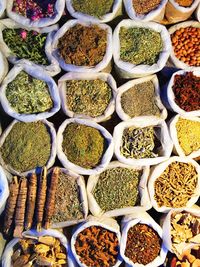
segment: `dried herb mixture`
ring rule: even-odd
[[[194,0],[175,0],[175,2],[181,6],[185,7],[189,7],[193,4]]]
[[[155,10],[160,4],[162,0],[132,0],[133,4],[133,7],[136,13],[139,14],[145,15],[146,14],[152,11],[153,10]]]

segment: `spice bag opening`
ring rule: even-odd
[[[167,118],[167,111],[165,107],[162,103],[160,97],[160,92],[159,83],[156,75],[152,75],[150,76],[132,80],[122,85],[118,89],[116,100],[116,111],[118,115],[121,119],[125,121],[130,119],[141,115],[140,110],[142,114],[143,105],[145,106],[143,115],[156,115],[159,119],[159,117],[164,120]],[[129,90],[132,90],[133,95],[128,95]],[[124,98],[124,102],[128,102],[126,106],[123,102],[123,96]],[[146,101],[149,101],[149,108],[147,105]],[[141,101],[140,103],[139,96],[143,104],[141,107]],[[131,104],[133,108],[133,113],[131,110]],[[130,115],[132,114],[136,112],[136,115]],[[134,87],[136,91],[133,91]],[[150,92],[147,94],[147,90]],[[150,90],[154,90],[151,93]],[[152,114],[149,113],[152,112]]]
[[[165,121],[153,116],[142,116],[140,117],[136,117],[128,121],[119,123],[114,129],[113,137],[115,149],[114,150],[115,155],[120,162],[130,165],[135,166],[145,166],[154,165],[159,163],[169,158],[172,152],[173,144],[169,135],[168,129]],[[151,138],[149,140],[150,134]]]
[[[124,217],[122,221],[122,234],[120,246],[120,253],[123,259],[126,263],[127,265],[125,266],[131,266],[140,267],[144,266],[149,267],[156,267],[162,265],[164,262],[167,254],[167,250],[162,240],[163,238],[163,234],[162,229],[147,212],[136,212],[131,214]],[[144,264],[137,262],[134,263],[128,256],[126,253],[128,246],[127,248],[128,242],[128,235],[130,231],[129,230],[133,227],[139,225],[146,225],[150,231],[151,228],[154,232],[153,236],[152,233],[148,232],[151,236],[148,242],[147,247],[143,249],[147,251],[144,253],[144,257],[146,255],[147,258],[142,260],[146,260],[146,264]],[[152,257],[153,251],[149,251],[151,247],[151,249],[157,249],[157,247],[158,243],[155,248],[155,246],[156,240],[157,239],[158,242],[158,238],[159,238],[162,243],[160,246],[160,251],[154,251],[155,255],[151,262],[149,262],[151,257]],[[141,238],[139,242],[141,243],[142,240],[147,242],[146,237]],[[134,253],[132,250],[132,255],[136,254],[136,257],[139,253],[138,251]],[[143,231],[139,231],[138,235],[143,235]],[[133,236],[132,243],[135,239],[134,238]],[[155,240],[155,233],[157,237]],[[142,256],[141,253],[140,251],[140,256]],[[139,238],[138,236],[135,238]]]
[[[174,65],[175,66],[180,69],[185,69],[193,71],[195,70],[199,71],[200,70],[200,66],[196,64],[200,64],[197,57],[197,62],[195,58],[197,54],[199,48],[198,46],[199,42],[198,38],[198,34],[200,26],[200,23],[196,21],[188,21],[180,23],[179,23],[169,28],[170,29],[168,29],[171,39],[173,34],[176,34],[175,39],[173,40],[172,38],[172,48],[170,56],[170,59]],[[192,32],[190,33],[189,38],[189,42],[191,46],[189,50],[188,46],[184,43],[188,40],[184,39],[188,36],[189,33],[183,32],[186,30],[190,28],[190,27],[196,29],[196,37],[194,37]],[[178,47],[178,46],[181,43],[183,50],[187,52],[187,54],[184,53],[184,55]],[[197,49],[197,52],[191,53],[191,49]],[[176,50],[176,56],[175,54],[174,45],[176,46],[178,50]],[[177,34],[181,37],[180,42],[179,41]],[[185,63],[185,59],[189,60],[187,64]],[[182,54],[179,53],[181,52]]]
[[[147,76],[157,72],[164,68],[170,54],[171,50],[171,43],[170,36],[165,26],[159,24],[154,22],[149,22],[148,25],[144,22],[138,22],[128,19],[121,21],[117,26],[114,31],[113,36],[113,42],[115,45],[115,49],[113,49],[113,55],[116,69],[121,78],[133,78]],[[120,28],[129,29],[133,28],[137,29],[141,29],[152,33],[158,35],[157,38],[158,42],[156,48],[157,54],[155,58],[153,54],[151,57],[154,57],[154,61],[157,60],[157,61],[151,65],[146,65],[142,63],[135,65],[127,61],[123,61],[120,57],[121,52],[120,37]],[[151,49],[142,48],[146,51],[151,51]],[[128,44],[132,47],[134,47],[133,44]],[[140,51],[140,55],[144,55],[144,51],[142,54]],[[159,54],[159,58],[157,59],[156,58]],[[150,39],[154,41],[154,38]],[[135,38],[130,38],[133,40]],[[159,53],[157,50],[159,49]],[[144,39],[139,39],[142,40]]]
[[[22,5],[21,1],[19,3],[15,0],[7,0],[7,6],[6,8],[7,16],[15,21],[20,24],[25,26],[29,28],[39,28],[48,26],[57,23],[60,19],[64,11],[65,5],[65,0],[55,0],[53,5],[48,7],[46,6],[45,5],[46,13],[45,15],[40,5],[37,6],[36,15],[34,16],[31,15],[31,11],[33,12],[36,8],[31,6],[34,4],[31,2],[26,6]],[[15,12],[15,10],[17,10],[19,9],[19,13]],[[23,6],[20,6],[21,9],[18,8],[20,4]],[[41,19],[41,13],[43,17]],[[30,11],[30,15],[29,13],[28,11]]]
[[[112,21],[118,14],[120,11],[122,7],[122,0],[113,0],[112,3],[111,9],[107,11],[108,7],[107,8],[108,3],[101,3],[101,5],[105,4],[105,9],[106,13],[103,14],[103,10],[101,10],[100,15],[99,13],[97,17],[98,10],[98,6],[97,5],[100,4],[100,0],[98,4],[96,3],[95,2],[96,6],[94,6],[95,10],[93,10],[92,9],[93,5],[94,4],[89,1],[89,3],[87,3],[91,5],[91,12],[93,11],[94,15],[85,13],[83,11],[79,11],[78,12],[78,7],[80,8],[80,3],[76,9],[76,7],[74,7],[74,1],[70,0],[66,0],[66,5],[69,12],[71,16],[82,21],[86,21],[86,22],[90,21],[94,23],[104,23]],[[87,8],[86,2],[85,4],[84,2],[85,7],[82,7],[82,9],[86,10]],[[77,3],[76,6],[78,3],[78,1],[75,3]],[[101,8],[103,8],[102,5]]]
[[[0,165],[0,214],[2,213],[5,207],[7,199],[9,195],[9,190],[7,178],[5,173],[2,167]]]
[[[46,120],[39,121],[30,123],[26,123],[14,120],[4,131],[0,138],[0,162],[5,169],[9,172],[15,175],[21,176],[25,176],[31,173],[35,173],[45,165],[47,169],[53,166],[55,161],[56,153],[56,132],[53,124]],[[38,148],[38,144],[40,144],[40,151],[38,150],[37,154],[42,151],[44,150],[48,152],[48,158],[45,164],[41,166],[36,165],[34,168],[25,170],[14,169],[12,166],[10,161],[6,162],[2,155],[6,151],[1,149],[10,133],[12,134],[13,129],[15,128],[17,123],[19,123],[21,128],[21,133],[28,132],[28,128],[35,125],[39,127],[40,126],[40,130],[44,128],[45,130],[45,135],[42,133],[42,137],[47,135],[50,141],[48,142],[42,138],[39,137],[39,131],[37,131],[37,135],[34,133],[35,135],[23,135],[23,139],[21,136],[16,141],[19,146],[15,148],[18,150],[13,152],[14,148],[13,147],[9,148],[6,154],[10,156],[14,159],[15,154],[12,153],[17,153],[17,167],[18,163],[20,157],[27,165],[28,160],[31,160],[32,154],[30,158],[30,154],[25,157],[22,155],[26,147],[26,153],[31,152],[35,154],[37,153],[34,150]],[[37,143],[32,144],[28,138],[33,136],[35,141],[37,140]],[[42,143],[47,142],[44,144],[48,144],[49,149],[46,147],[42,147]],[[24,149],[19,147],[23,144],[23,142],[28,142],[24,145]],[[15,133],[16,134],[18,132],[20,136],[20,131],[16,128]],[[14,142],[11,142],[12,147]],[[38,154],[37,155],[37,159],[39,159]],[[15,135],[14,138],[18,138]],[[38,136],[39,139],[35,139]],[[33,160],[35,161],[35,157]],[[21,142],[18,141],[21,140]]]
[[[200,22],[200,4],[199,4],[196,10],[195,14],[198,21]]]
[[[15,65],[10,71],[4,80],[0,88],[1,93],[0,98],[1,103],[3,108],[6,113],[18,120],[25,122],[31,122],[48,118],[52,116],[59,111],[60,107],[60,99],[57,86],[54,80],[44,71],[41,68],[27,64],[21,64]],[[21,101],[22,107],[18,106]]]
[[[0,47],[2,51],[5,56],[12,64],[23,63],[27,63],[32,65],[41,67],[44,70],[51,76],[57,75],[61,70],[58,62],[52,55],[52,43],[53,37],[55,33],[58,28],[57,24],[49,27],[41,28],[29,28],[25,27],[10,19],[4,19],[0,21]],[[22,44],[28,52],[21,50]],[[31,38],[31,33],[33,37]],[[30,46],[30,41],[32,43]]]
[[[88,202],[86,188],[84,177],[64,168],[60,168],[60,172],[63,174],[67,175],[67,178],[76,183],[78,187],[78,192],[80,204],[82,208],[83,217],[81,220],[80,218],[76,219],[62,220],[58,222],[52,222],[51,227],[52,228],[60,228],[67,227],[73,225],[74,225],[83,221],[87,218],[88,212]],[[65,175],[65,180],[62,182],[65,184],[60,183],[60,186],[63,186],[63,189],[61,189],[58,184],[58,186],[57,191],[60,188],[60,191],[64,191],[63,194],[64,192],[63,198],[64,196],[66,201],[66,193],[69,188],[69,184],[66,183],[68,186],[68,188],[64,188],[67,186],[65,186],[66,177]],[[59,203],[55,204],[55,211],[58,207],[59,211],[57,215],[59,217],[62,213],[64,217],[64,207],[62,211],[62,206],[67,203]],[[57,192],[58,196],[58,200],[61,199],[61,192]],[[71,211],[75,212],[75,208],[74,210],[72,206],[67,208],[71,210]],[[52,172],[53,168],[48,171],[48,175]],[[77,204],[74,198],[75,205]],[[73,197],[75,195],[74,191],[73,193]],[[55,212],[54,215],[55,217]],[[64,198],[63,201],[64,202]]]
[[[54,36],[52,44],[53,48],[53,55],[58,61],[62,69],[69,72],[97,72],[105,70],[111,63],[112,55],[112,31],[111,27],[105,24],[97,24],[89,22],[85,22],[74,19],[67,22],[58,30]],[[58,47],[59,43],[59,39],[63,37],[69,30],[77,26],[77,25],[81,25],[82,27],[86,27],[88,28],[97,26],[100,30],[106,31],[107,38],[106,36],[106,46],[104,56],[103,54],[102,59],[98,64],[90,66],[77,65],[73,64],[68,64],[61,56]]]
[[[87,185],[87,192],[90,212],[95,216],[115,217],[124,215],[129,214],[135,211],[139,212],[140,211],[144,211],[149,209],[152,207],[150,201],[147,189],[147,181],[149,173],[149,167],[132,167],[121,163],[117,161],[112,161],[103,172],[97,175],[91,175],[88,180]],[[117,185],[117,172],[115,172],[113,177],[113,181],[105,180],[105,184],[103,184],[102,193],[100,187],[97,188],[97,184],[101,182],[100,181],[101,175],[106,175],[101,178],[103,179],[108,178],[112,170],[120,169],[123,170],[129,170],[129,173],[121,172],[123,182],[122,184],[124,185],[126,181],[126,177],[131,176],[130,171],[140,172],[138,180],[138,184],[133,185],[133,179],[131,182],[130,177],[126,184],[129,187],[131,187],[130,191],[122,192],[116,192],[116,198],[114,195],[110,201],[115,203],[116,208],[112,208],[105,210],[103,210],[101,206],[98,202],[98,198],[103,206],[103,202],[104,200],[109,207],[109,199],[105,198],[111,196],[112,194],[110,191],[120,188],[120,185]],[[123,202],[121,203],[124,207],[119,208],[119,202],[123,199],[123,195],[126,197],[133,192],[136,196],[134,198],[133,194],[130,196],[134,199],[135,205],[124,205]],[[96,197],[96,194],[100,194],[100,191],[104,197]],[[137,191],[135,192],[133,186],[137,186]],[[114,181],[117,187],[115,189]],[[137,177],[134,177],[135,181]],[[134,174],[132,173],[132,178]],[[124,190],[126,188],[123,186]],[[128,198],[126,201],[128,202]],[[111,188],[108,187],[111,186]]]
[[[187,7],[182,6],[178,4],[178,1],[174,0],[169,0],[166,6],[165,12],[165,16],[169,22],[170,23],[175,23],[180,22],[186,20],[191,16],[193,12],[196,8],[198,6],[199,0],[196,0],[192,1],[191,5],[190,5]]]
[[[174,146],[173,151],[175,154],[183,157],[186,156],[189,158],[196,158],[200,156],[200,138],[198,141],[199,135],[200,137],[199,131],[200,133],[200,119],[197,117],[183,117],[185,116],[175,115],[171,120],[169,125],[170,135],[172,139]]]
[[[1,83],[5,77],[8,72],[8,63],[3,53],[0,51],[0,85]]]
[[[0,5],[0,18],[4,17],[5,13],[6,5],[6,0],[1,0]]]
[[[75,119],[66,119],[61,125],[58,131],[57,136],[57,154],[59,159],[64,167],[75,172],[79,174],[90,175],[99,173],[106,168],[110,161],[113,155],[114,146],[113,139],[111,135],[105,128],[98,124],[89,120],[78,119],[74,118]],[[75,132],[82,126],[86,129],[95,129],[95,133],[93,133],[87,141],[85,138],[80,140],[79,145],[86,145],[86,148],[83,148],[82,154],[80,159],[85,159],[81,157],[87,153],[87,158],[89,153],[88,148],[87,142],[91,143],[92,146],[96,146],[95,144],[99,143],[97,147],[98,147],[97,151],[95,158],[98,158],[98,163],[94,164],[93,163],[93,167],[86,168],[80,166],[81,162],[76,159],[77,163],[73,163],[73,162],[69,160],[69,156],[64,153],[63,147],[63,143],[64,139],[63,136],[69,124],[77,126],[80,125]],[[101,135],[101,138],[96,141],[91,142],[91,138],[95,136],[95,140],[97,136]],[[77,137],[73,132],[74,131],[71,126],[70,130],[72,133],[70,132],[71,137]],[[92,151],[93,155],[92,158],[94,158],[94,151]],[[85,139],[86,144],[82,144]],[[101,149],[103,143],[103,153]],[[83,133],[83,127],[82,128],[81,133]]]
[[[124,0],[124,3],[125,9],[128,15],[132,20],[139,21],[158,21],[156,22],[162,21],[165,11],[165,7],[167,3],[167,0],[161,0],[157,5],[149,7],[149,11],[145,12],[144,11],[144,10],[141,10],[141,13],[138,13],[134,7],[133,2],[132,0]],[[141,5],[137,3],[138,2],[134,2],[136,3],[139,5]],[[142,9],[142,7],[140,8]]]
[[[198,163],[192,159],[181,157],[174,156],[164,162],[163,162],[152,168],[151,174],[149,178],[148,185],[148,189],[151,201],[153,208],[159,212],[163,212],[165,213],[169,211],[173,208],[175,209],[185,207],[189,208],[194,205],[197,201],[199,197],[200,187],[200,167]],[[165,182],[161,182],[162,179]],[[176,175],[173,173],[176,172]],[[165,192],[165,194],[162,193]]]
[[[115,100],[117,91],[117,87],[116,83],[114,79],[110,74],[104,73],[67,73],[59,79],[58,84],[62,107],[63,112],[69,117],[76,118],[89,119],[98,123],[103,121],[108,120],[115,110]],[[101,85],[103,88],[102,95],[100,99],[100,94],[99,90]],[[103,105],[102,114],[96,110]],[[85,115],[84,113],[93,114],[91,113],[95,112],[95,116],[89,115]],[[103,82],[100,83],[94,82],[99,80]],[[90,106],[89,100],[92,100],[91,107]],[[91,88],[91,99],[89,90]],[[109,97],[108,101],[106,101],[106,97]],[[77,102],[76,95],[79,99]],[[85,81],[89,81],[88,85]],[[93,85],[90,81],[94,81]],[[69,83],[68,87],[66,83]],[[78,87],[76,91],[76,87]],[[97,95],[95,98],[95,94]],[[82,98],[83,102],[81,102]],[[77,90],[80,89],[81,91]],[[85,104],[84,102],[85,98]]]
[[[99,228],[97,229],[92,229],[94,232],[92,232],[90,236],[94,235],[95,230],[100,231],[102,229],[104,233],[102,233],[101,241],[99,237],[96,240],[101,242],[96,248],[96,244],[93,246],[91,243],[91,247],[88,248],[86,252],[90,253],[91,249],[94,247],[96,253],[94,254],[93,260],[98,260],[97,262],[93,262],[94,266],[99,267],[104,266],[99,263],[100,258],[102,262],[102,253],[104,257],[105,250],[102,250],[106,248],[108,250],[108,246],[104,246],[101,251],[98,247],[102,246],[102,242],[105,244],[104,240],[102,239],[107,238],[107,243],[111,245],[112,248],[113,246],[113,252],[112,251],[106,251],[107,256],[105,255],[107,258],[109,254],[114,260],[115,257],[115,262],[111,263],[106,262],[106,265],[115,267],[119,266],[122,262],[122,260],[120,254],[120,241],[121,239],[120,228],[116,220],[112,219],[113,218],[102,217],[98,217],[98,218],[90,215],[87,219],[85,223],[82,223],[74,228],[73,230],[73,234],[71,240],[71,249],[74,256],[79,266],[83,267],[87,267],[88,265],[83,262],[81,262],[81,257],[78,253],[78,242],[80,234],[84,231],[90,231],[91,228]],[[89,246],[90,244],[88,240],[90,239],[88,238],[83,241],[83,245],[84,243]],[[113,235],[112,239],[108,238],[110,233]],[[112,254],[111,255],[114,251],[117,253]],[[95,254],[98,255],[96,259]],[[106,235],[107,232],[107,237]]]

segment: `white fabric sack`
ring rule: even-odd
[[[87,184],[87,191],[89,207],[91,213],[95,216],[99,217],[103,215],[103,216],[110,217],[115,217],[124,215],[129,214],[135,212],[143,211],[151,209],[152,205],[151,205],[148,193],[147,186],[147,181],[149,174],[149,168],[148,166],[144,167],[132,167],[124,164],[117,161],[112,161],[105,170],[111,169],[119,167],[138,170],[142,170],[142,173],[138,187],[139,192],[140,196],[140,204],[137,206],[132,206],[119,209],[116,209],[105,212],[103,211],[97,202],[94,196],[93,191],[95,188],[99,179],[100,174],[96,175],[90,175]]]
[[[128,120],[133,118],[126,114],[122,107],[121,103],[121,99],[122,95],[125,91],[127,91],[136,85],[142,83],[150,81],[152,81],[154,85],[155,91],[154,96],[155,94],[155,102],[158,107],[160,111],[160,115],[159,117],[164,120],[167,118],[167,111],[165,107],[162,103],[160,97],[160,89],[158,80],[156,75],[153,75],[145,77],[137,79],[136,79],[129,81],[118,88],[118,91],[116,99],[116,111],[121,120]]]
[[[0,85],[7,73],[9,68],[8,67],[8,63],[3,53],[0,51]]]
[[[166,6],[165,12],[165,16],[169,22],[170,24],[175,23],[186,20],[190,17],[198,5],[200,1],[198,0],[194,0],[191,6],[189,7],[185,7],[181,6],[174,0],[169,0]]]
[[[0,234],[0,260],[4,249],[4,247],[6,243],[6,241],[3,237],[1,233]]]
[[[200,2],[196,10],[195,14],[198,21],[200,22]]]
[[[179,118],[187,119],[193,121],[199,122],[200,124],[200,118],[196,117],[186,117],[178,115],[175,115],[170,121],[169,127],[170,135],[174,145],[173,150],[173,152],[177,155],[182,156],[180,157],[185,157],[185,156],[189,158],[198,158],[200,155],[200,149],[192,152],[192,153],[187,156],[185,155],[184,151],[180,145],[177,134],[176,125],[177,121],[178,123]]]
[[[164,19],[165,7],[167,3],[167,0],[161,0],[160,4],[154,9],[146,14],[140,14],[136,13],[136,12],[133,6],[133,1],[131,0],[124,0],[124,5],[127,13],[130,18],[135,21],[158,21],[156,22],[162,21],[163,17]]]
[[[58,86],[61,100],[62,108],[63,112],[69,117],[73,118],[78,118],[89,119],[98,123],[103,121],[108,120],[115,110],[115,101],[117,89],[117,87],[116,83],[114,79],[110,74],[104,73],[76,73],[70,72],[72,73],[68,73],[61,77],[58,81]],[[97,80],[95,79],[99,79],[104,81],[108,83],[108,84],[112,90],[113,95],[108,106],[102,115],[96,117],[92,117],[82,114],[75,113],[69,109],[67,105],[66,92],[66,81],[71,80]]]
[[[5,207],[7,199],[9,195],[9,188],[7,178],[5,173],[2,167],[0,165],[0,216],[3,211]]]
[[[3,108],[6,113],[12,117],[13,117],[18,120],[25,122],[31,122],[48,118],[52,116],[59,111],[60,107],[60,99],[57,86],[54,80],[44,71],[41,68],[27,64],[23,63],[17,65],[15,65],[8,74],[4,80],[0,88],[0,100]],[[53,102],[53,107],[48,111],[37,113],[30,114],[20,113],[14,110],[10,104],[6,96],[6,90],[9,83],[11,83],[22,70],[24,71],[33,77],[39,80],[41,80],[47,83],[48,88],[51,98]]]
[[[58,130],[57,135],[57,155],[62,164],[65,168],[73,171],[76,173],[86,175],[98,174],[99,173],[105,169],[109,163],[113,155],[114,146],[113,139],[111,135],[105,128],[98,124],[89,120],[79,119],[73,118],[75,119],[66,119],[61,125]],[[79,166],[69,161],[67,157],[64,153],[62,147],[63,137],[63,133],[66,127],[66,126],[71,123],[77,123],[82,125],[86,125],[94,128],[100,131],[101,133],[104,137],[107,142],[107,148],[101,160],[101,163],[94,168],[92,169],[87,169]]]
[[[47,230],[43,229],[42,230],[41,232],[37,232],[36,230],[32,230],[23,232],[22,235],[25,237],[34,236],[32,237],[47,236],[52,236],[59,239],[62,245],[66,248],[68,265],[70,267],[77,267],[77,265],[74,261],[74,259],[71,252],[70,245],[67,239],[64,234],[59,231],[50,229]],[[13,249],[20,239],[18,238],[14,238],[8,243],[4,251],[2,258],[2,267],[12,267],[11,256],[12,258],[13,253]]]
[[[105,23],[111,21],[117,16],[120,11],[122,7],[122,0],[116,0],[112,1],[114,2],[111,12],[106,14],[100,18],[95,17],[88,14],[83,13],[75,10],[73,6],[73,1],[71,0],[66,0],[66,5],[69,12],[71,16],[82,21],[86,21],[87,22],[89,21],[95,23]]]
[[[28,63],[34,66],[39,66],[47,72],[50,76],[54,76],[58,74],[61,70],[58,62],[52,55],[52,41],[56,31],[58,29],[58,25],[57,24],[49,27],[41,28],[29,28],[25,27],[10,19],[3,19],[5,20],[0,20],[0,48],[3,53],[8,60],[13,64],[18,64],[16,63],[23,62]],[[43,33],[48,33],[45,46],[45,51],[47,58],[49,62],[49,65],[45,65],[37,64],[32,62],[27,59],[21,59],[15,56],[5,42],[4,42],[2,33],[5,28],[12,29],[19,29],[23,28],[27,31],[35,31],[42,34]]]
[[[6,4],[6,0],[1,0],[0,3],[0,18],[2,18],[5,14]]]
[[[120,244],[121,237],[120,228],[116,220],[115,220],[111,218],[103,217],[99,217],[97,218],[90,215],[87,219],[86,222],[79,225],[75,227],[71,240],[71,249],[75,259],[80,267],[87,267],[87,265],[86,265],[79,260],[80,257],[76,254],[75,245],[76,239],[79,233],[83,231],[85,229],[92,226],[98,226],[106,229],[115,233],[116,233],[118,239]],[[122,262],[122,260],[119,253],[117,261],[115,265],[112,266],[115,267],[120,266],[120,265]]]
[[[59,21],[64,11],[65,5],[65,0],[57,0],[55,4],[54,9],[55,11],[53,17],[41,18],[38,20],[32,21],[32,20],[21,15],[17,13],[12,11],[13,4],[14,0],[7,0],[7,5],[6,9],[8,17],[9,17],[20,24],[25,26],[29,28],[39,28],[44,27],[55,24],[56,23]]]
[[[61,56],[57,47],[58,45],[59,39],[71,28],[78,24],[88,27],[92,26],[93,25],[97,25],[90,22],[84,22],[74,19],[75,20],[70,20],[63,25],[56,33],[54,36],[52,44],[53,48],[53,55],[58,61],[62,69],[69,72],[97,72],[102,71],[108,67],[110,65],[112,57],[112,31],[111,27],[105,24],[98,24],[98,27],[102,29],[107,31],[107,45],[106,52],[104,56],[102,61],[100,62],[95,66],[79,66],[65,63],[65,61]]]
[[[51,143],[52,141],[51,147],[51,151],[50,156],[47,162],[46,167],[48,169],[53,166],[54,162],[55,162],[56,152],[56,131],[55,131],[53,123],[50,122],[46,120],[42,120],[42,121],[49,129],[49,133],[51,137]],[[11,165],[5,163],[1,155],[0,156],[0,164],[9,172],[15,175],[20,176],[26,176],[30,173],[34,172],[35,173],[37,168],[23,172],[22,173],[12,168]],[[14,120],[13,120],[11,124],[6,128],[0,138],[0,147],[2,146],[6,138],[9,134],[14,125],[20,121]]]
[[[161,239],[163,238],[163,234],[162,229],[147,212],[137,212],[136,210],[136,212],[124,217],[122,221],[122,236],[120,246],[120,253],[122,257],[126,263],[126,266],[141,267],[145,266],[146,267],[156,267],[162,265],[164,262],[167,254],[167,250],[165,247],[163,241],[161,248],[159,256],[158,256],[151,262],[145,265],[137,263],[133,263],[129,258],[125,256],[126,245],[127,241],[127,237],[129,229],[138,223],[145,224],[154,229],[160,237]]]
[[[115,29],[113,35],[113,44],[115,44],[115,47],[113,49],[113,55],[116,69],[121,78],[133,78],[146,76],[157,72],[164,68],[165,65],[167,61],[171,51],[171,43],[170,36],[165,27],[165,26],[159,24],[154,22],[139,22],[128,19],[125,19],[120,22]],[[131,28],[135,27],[142,28],[146,28],[151,29],[160,33],[163,43],[163,49],[159,56],[158,62],[154,64],[150,66],[151,65],[146,65],[142,64],[138,65],[135,65],[131,63],[123,61],[120,58],[120,43],[119,36],[120,28],[122,27]]]
[[[196,70],[200,71],[200,67],[190,66],[186,64],[182,61],[180,60],[175,56],[173,46],[170,54],[170,58],[172,62],[177,68],[182,69],[186,69],[192,71],[192,70]],[[181,28],[193,27],[200,28],[200,23],[196,21],[187,21],[175,25],[169,28],[169,34],[171,35],[176,31]]]
[[[188,243],[182,242],[178,244],[176,244],[178,249],[177,251],[173,249],[171,237],[171,216],[175,213],[180,213],[183,211],[184,211],[193,215],[197,217],[200,217],[200,209],[198,206],[194,206],[190,208],[175,209],[177,210],[172,209],[169,213],[165,214],[162,219],[163,238],[163,241],[165,245],[165,246],[170,252],[174,253],[178,256],[179,256],[186,250],[190,249],[192,245],[193,246],[198,244],[196,242],[190,242]],[[200,244],[198,242],[199,246]]]
[[[169,159],[163,162],[152,168],[148,183],[148,189],[152,205],[153,205],[153,207],[156,211],[166,213],[172,209],[173,208],[164,206],[160,207],[158,206],[156,201],[154,198],[155,191],[154,188],[154,184],[157,178],[160,177],[167,167],[172,163],[176,161],[176,162],[180,162],[192,164],[195,168],[197,172],[198,176],[197,186],[192,196],[188,202],[187,201],[186,207],[189,208],[193,206],[197,201],[200,195],[200,167],[198,163],[192,159],[191,159],[184,157],[180,157],[174,156]]]
[[[115,149],[114,151],[117,158],[120,162],[133,166],[145,166],[154,165],[159,163],[169,158],[171,154],[173,146],[173,144],[170,138],[167,126],[165,122],[165,121],[154,116],[140,116],[124,122],[119,123],[114,129],[113,137]],[[133,126],[137,128],[142,128],[152,126],[154,127],[156,137],[160,140],[161,146],[158,150],[158,157],[152,158],[143,158],[141,159],[127,158],[121,154],[120,149],[122,143],[122,139],[123,133],[126,128],[133,127]]]

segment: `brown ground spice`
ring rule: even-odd
[[[194,0],[175,0],[176,3],[181,6],[185,7],[189,7],[193,4]]]
[[[89,27],[78,24],[68,30],[59,40],[58,47],[60,54],[67,64],[73,64],[79,66],[94,66],[103,60],[104,55],[105,56],[107,45],[107,31],[103,29],[96,25],[93,25]]]
[[[158,7],[162,0],[133,0],[133,5],[134,9],[137,14],[146,14],[155,9]]]

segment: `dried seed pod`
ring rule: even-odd
[[[56,243],[56,239],[54,237],[50,236],[41,236],[39,237],[38,238],[38,242],[51,246],[54,246]]]
[[[57,262],[57,264],[61,264],[62,265],[67,263],[68,262],[64,259],[59,259]]]
[[[24,254],[27,254],[29,252],[29,248],[30,244],[29,245],[28,240],[24,239],[23,239],[19,240],[18,244],[19,243]]]
[[[42,266],[53,266],[51,265],[55,264],[55,260],[51,258],[48,258],[44,256],[40,255],[41,256],[37,256],[36,263],[37,265]]]
[[[34,251],[38,254],[45,254],[46,256],[47,252],[51,249],[50,248],[48,245],[42,244],[37,244],[36,246],[35,244]]]
[[[17,249],[16,252],[15,250],[11,258],[11,259],[14,263],[21,254],[21,249]]]
[[[57,253],[56,256],[57,259],[66,259],[66,254],[62,253]]]
[[[16,206],[18,194],[19,192],[19,185],[17,177],[15,176],[9,186],[9,188],[10,194],[8,199],[7,202],[6,206],[5,211],[4,223],[3,230],[5,234],[8,234],[11,228],[12,222],[13,222],[14,214]]]
[[[15,262],[13,262],[13,267],[22,267],[26,264],[28,263],[30,256],[28,253],[27,255],[23,255],[19,256]]]

